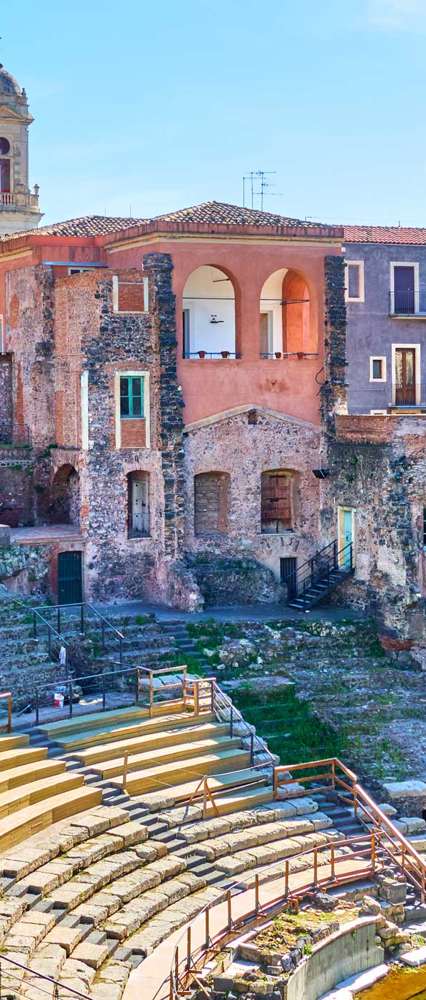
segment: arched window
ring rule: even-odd
[[[128,501],[127,505],[128,515],[128,538],[146,537],[150,535],[150,506],[149,473],[144,471],[137,470],[128,474],[127,479],[127,489]]]
[[[280,533],[293,527],[294,521],[294,498],[295,474],[290,470],[278,469],[263,472],[261,480],[261,532],[266,533]]]
[[[50,494],[48,510],[48,515],[49,523],[54,524],[66,524],[79,525],[80,521],[80,489],[79,476],[75,468],[70,464],[63,464],[56,472],[53,478]]]
[[[183,293],[183,357],[226,357],[235,355],[236,347],[235,293],[231,279],[221,270],[213,266],[201,266],[191,273],[186,282]]]
[[[225,534],[228,529],[230,477],[228,473],[214,472],[200,473],[194,477],[194,527],[195,535],[220,534]]]
[[[312,335],[311,324],[310,293],[306,282],[302,275],[282,267],[270,275],[263,285],[260,298],[260,355],[265,358],[279,356],[283,353],[316,352],[316,347],[312,343],[317,339]]]

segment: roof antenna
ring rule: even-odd
[[[249,174],[243,176],[243,207],[246,207],[246,183],[249,182],[250,198],[250,206],[253,210],[255,206],[254,201],[256,196],[260,198],[260,210],[263,211],[264,205],[264,197],[266,189],[271,186],[269,182],[266,181],[266,176],[276,174],[276,171],[265,171],[259,169],[255,171],[251,170]],[[259,182],[259,190],[255,190],[256,178]]]

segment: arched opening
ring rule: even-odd
[[[150,535],[150,477],[148,472],[137,470],[127,474],[127,519],[128,537],[133,538],[146,537]]]
[[[183,292],[183,357],[222,357],[235,356],[236,343],[235,291],[231,278],[219,268],[208,265],[203,265],[193,271],[187,280]]]
[[[283,353],[316,352],[311,331],[311,308],[309,288],[303,276],[291,270],[281,268],[270,275],[263,285],[260,298],[260,355],[265,358],[279,356]]]
[[[292,470],[284,469],[276,469],[263,472],[261,479],[261,533],[277,534],[293,528],[295,517],[295,489],[296,475]]]
[[[309,288],[303,276],[289,269],[283,281],[283,318],[284,340],[284,350],[289,353],[306,352],[310,353],[316,351],[311,335],[311,305]]]
[[[213,471],[199,474],[194,477],[194,531],[196,535],[226,534],[228,530],[229,512],[230,477],[228,473]]]
[[[80,493],[79,476],[75,468],[69,464],[65,464],[56,471],[52,483],[48,508],[48,521],[52,524],[69,524],[78,526],[80,521]]]

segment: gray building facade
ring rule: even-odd
[[[408,413],[426,412],[426,230],[397,228],[345,226],[346,289],[347,313],[348,409],[351,414],[368,414],[379,411]]]

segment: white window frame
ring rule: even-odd
[[[112,280],[112,289],[113,311],[115,314],[124,315],[141,315],[149,312],[149,281],[147,276],[142,276],[143,289],[144,295],[144,310],[119,310],[118,306],[119,300],[119,275],[113,275]],[[127,282],[129,284],[133,284],[136,282]],[[122,282],[122,283],[126,284],[126,282]]]
[[[146,370],[116,370],[114,378],[115,423],[115,446],[116,450],[121,450],[121,423],[120,398],[120,379],[123,377],[142,377],[144,380],[144,411],[143,418],[145,421],[145,449],[150,449],[150,373]]]
[[[5,344],[5,329],[4,318],[3,314],[0,314],[0,354],[4,354],[6,345]]]
[[[370,358],[369,379],[370,383],[385,383],[387,380],[387,360],[385,356],[372,355]],[[382,364],[382,376],[379,378],[374,377],[373,372],[373,361],[380,361]]]
[[[415,344],[411,343],[392,343],[392,405],[396,405],[396,351],[399,349],[415,349],[415,369],[416,379],[415,383],[416,391],[416,405],[421,404],[421,346],[419,343]]]
[[[390,306],[389,311],[391,315],[400,316],[400,317],[405,315],[410,316],[418,314],[420,310],[419,267],[419,263],[412,261],[390,261]],[[414,269],[414,314],[409,313],[405,314],[401,313],[395,313],[395,302],[394,271],[395,267],[409,267]]]
[[[365,300],[365,283],[364,264],[364,260],[357,260],[347,259],[345,263],[346,267],[345,296],[346,303],[363,303]],[[351,297],[349,294],[349,279],[348,268],[351,266],[357,266],[359,270],[359,296],[355,297]]]

